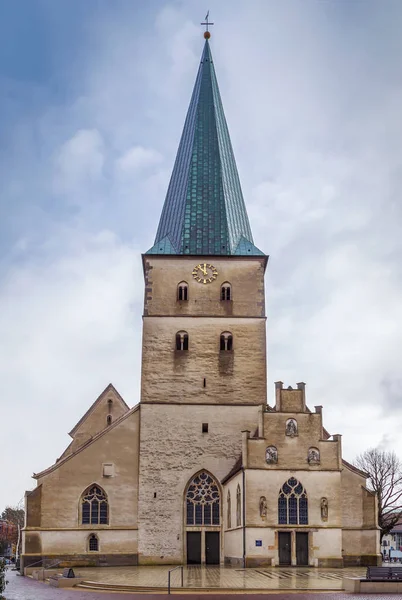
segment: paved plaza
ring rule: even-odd
[[[6,590],[5,599],[10,600],[124,600],[135,596],[136,600],[168,600],[168,595],[162,592],[158,594],[130,593],[118,593],[92,592],[81,590],[65,590],[50,587],[46,584],[32,580],[31,578],[18,576],[16,572],[8,571],[7,576],[10,582]],[[301,591],[292,593],[300,600],[307,600],[313,598],[321,600],[364,600],[364,596],[333,591],[333,592],[310,593]],[[274,592],[265,594],[242,595],[242,598],[249,600],[284,600],[289,597],[289,592]],[[187,594],[179,595],[182,600],[226,600],[233,594],[212,594],[204,595],[199,593]],[[396,595],[382,595],[370,594],[370,600],[395,600]]]
[[[342,590],[342,583],[343,577],[363,577],[366,572],[366,568],[340,569],[318,569],[305,567],[291,568],[250,568],[246,569],[231,567],[201,566],[189,566],[183,568],[183,587],[196,590],[222,590],[227,589],[243,591],[252,590]],[[86,581],[99,582],[107,584],[130,586],[135,586],[141,588],[167,588],[169,566],[148,566],[144,567],[76,568]],[[171,586],[180,587],[180,570],[176,569],[171,575]]]

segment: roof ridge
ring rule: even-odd
[[[88,409],[68,434],[73,438],[74,434],[79,427],[87,418],[95,408],[95,407],[101,399],[104,394],[108,391],[112,390],[117,396],[120,401],[126,406],[127,410],[130,410],[130,408],[122,397],[112,383],[109,383],[96,399],[90,406]]]
[[[34,473],[32,477],[35,479],[38,479],[43,476],[53,471],[66,462],[78,454],[100,438],[101,437],[113,429],[118,425],[125,419],[135,412],[140,408],[140,402],[127,412],[122,415],[117,419],[94,436],[85,442],[79,447],[75,451],[56,462],[52,465],[46,469],[38,473]]]

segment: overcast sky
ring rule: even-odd
[[[199,0],[172,1],[108,0],[10,0],[0,3],[0,293],[1,469],[0,507],[17,502],[35,484],[30,475],[51,465],[69,443],[68,432],[110,381],[131,407],[139,401],[143,283],[140,256],[153,242],[203,47],[201,22],[208,8],[213,22],[211,48],[256,245],[270,256],[267,274],[268,401],[273,405],[274,381],[282,380],[286,386],[306,381],[308,406],[323,404],[326,429],[343,435],[344,457],[348,460],[372,445],[395,450],[402,458],[402,214],[401,194],[402,184],[402,5],[400,1],[340,0],[209,0],[204,9]]]

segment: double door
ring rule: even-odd
[[[187,564],[192,565],[197,564],[201,564],[203,560],[202,543],[202,537],[204,534],[205,552],[205,564],[209,564],[211,565],[215,564],[219,565],[220,561],[220,533],[217,531],[187,531]]]
[[[279,558],[279,565],[288,566],[292,564],[292,532],[278,532]],[[308,532],[294,532],[295,538],[296,562],[297,566],[307,566],[309,563],[308,548],[309,540],[308,536],[309,536]]]

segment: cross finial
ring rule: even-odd
[[[209,39],[211,34],[210,33],[208,29],[208,28],[210,25],[214,25],[214,23],[209,21],[209,9],[203,22],[200,24],[206,26],[206,29],[204,33],[204,37],[205,39]]]

